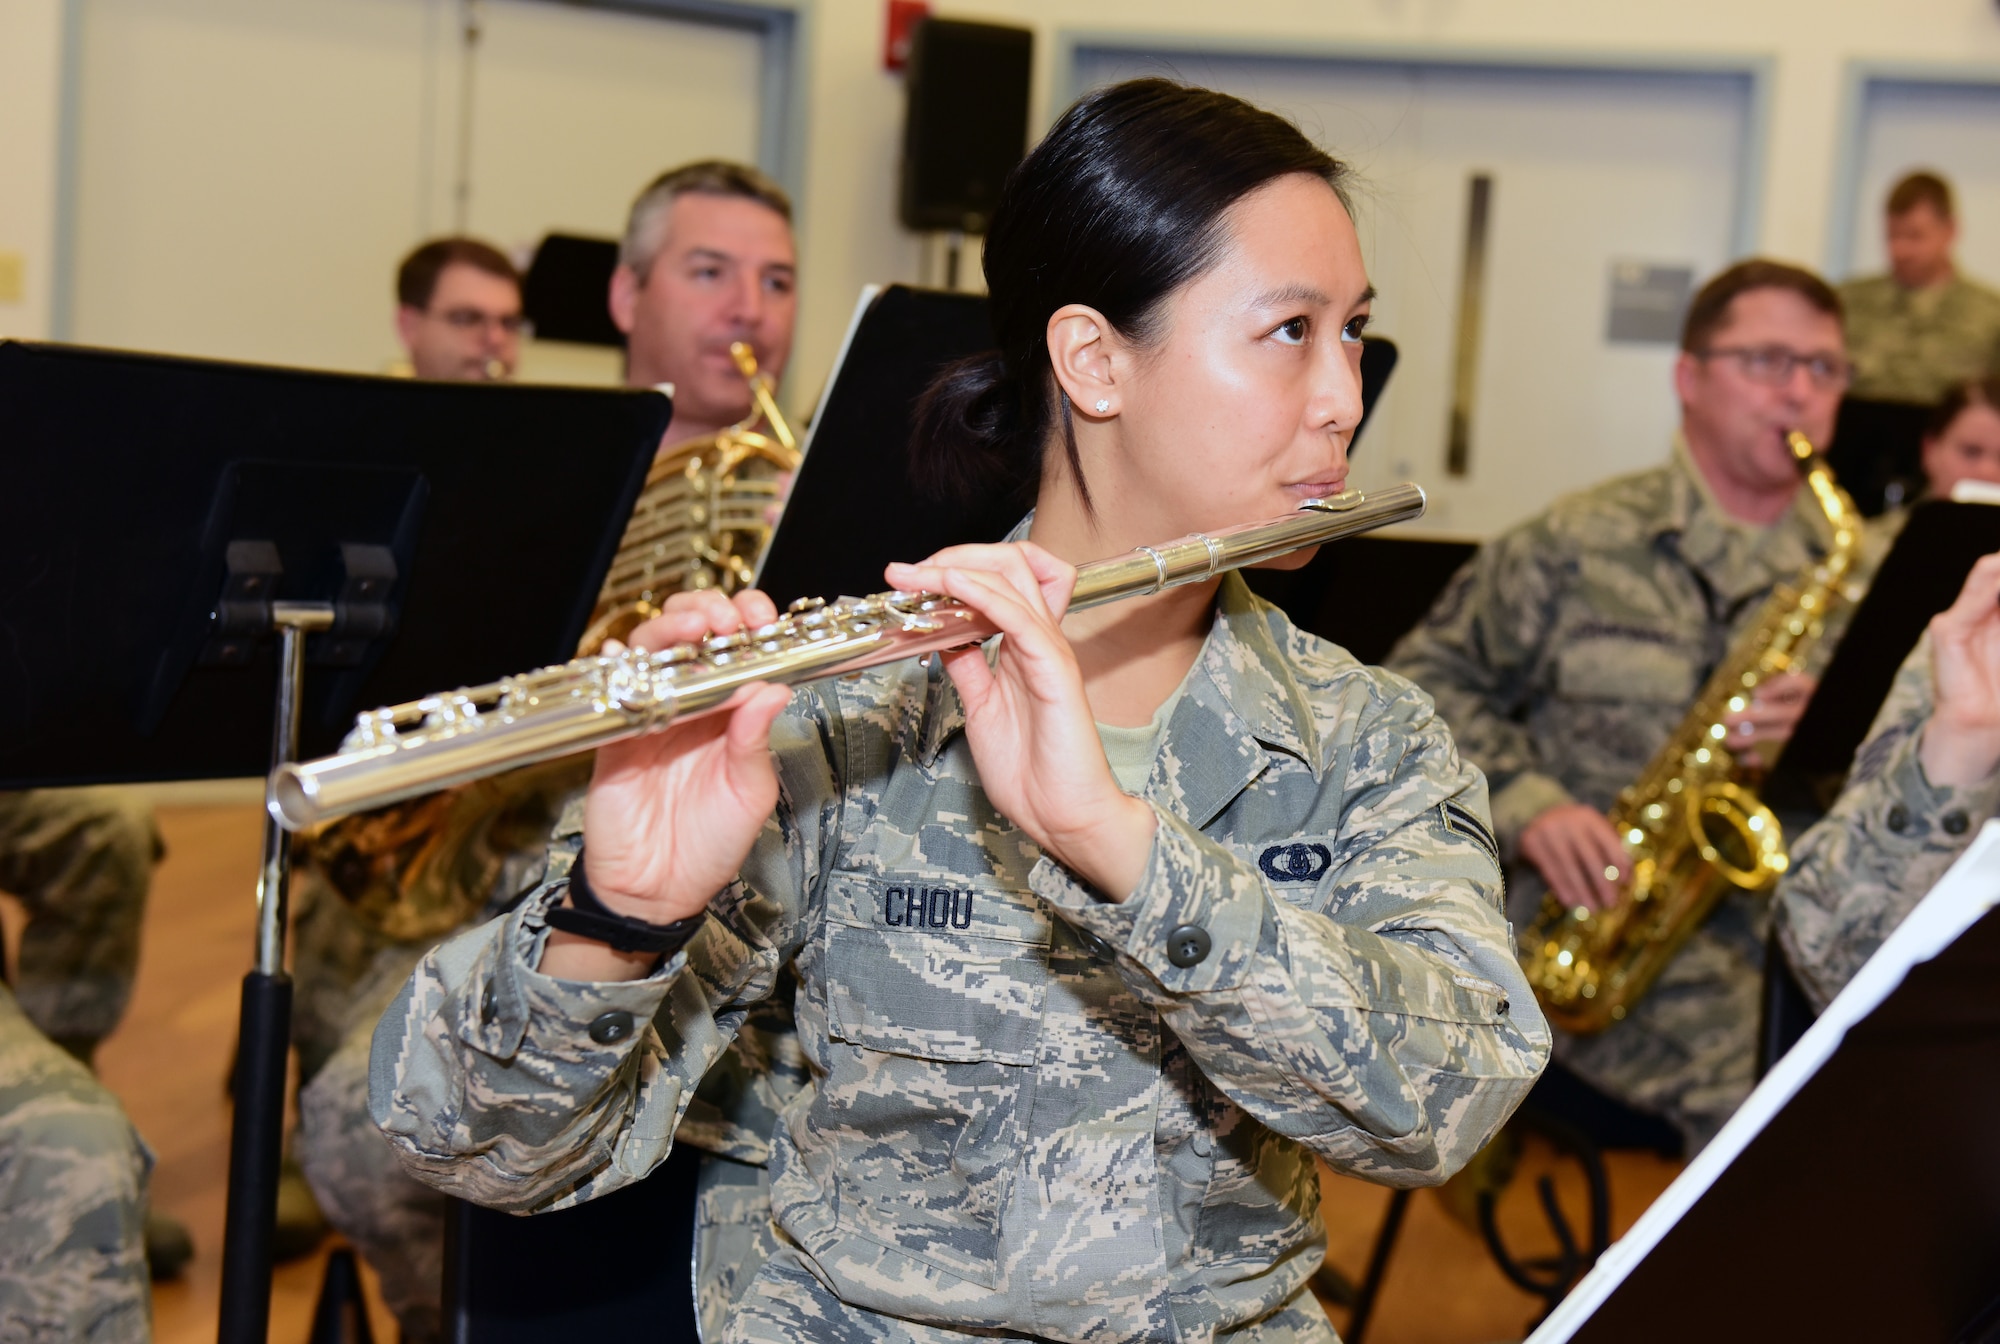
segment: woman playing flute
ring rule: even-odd
[[[1012,175],[994,216],[984,258],[998,351],[944,370],[920,407],[916,465],[936,483],[966,491],[1019,490],[1034,510],[1013,541],[956,547],[886,573],[891,586],[949,593],[1003,632],[988,645],[807,687],[746,686],[729,711],[600,751],[585,807],[582,849],[512,915],[442,946],[419,969],[377,1032],[372,1110],[414,1172],[473,1201],[524,1211],[562,1207],[641,1179],[664,1159],[687,1100],[740,1021],[796,960],[797,1018],[812,1077],[774,1136],[773,1215],[779,1248],[737,1302],[730,1340],[950,1341],[970,1336],[1078,1341],[1328,1341],[1335,1337],[1307,1284],[1325,1252],[1315,1160],[1394,1186],[1441,1182],[1495,1133],[1543,1066],[1549,1037],[1511,952],[1484,787],[1419,689],[1294,628],[1235,576],[1065,616],[1076,562],[1275,514],[1342,489],[1360,403],[1359,346],[1372,298],[1338,165],[1282,119],[1208,90],[1146,80],[1097,91],[1073,106]],[[633,639],[653,648],[771,621],[767,597],[684,592]]]

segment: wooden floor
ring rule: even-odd
[[[159,1158],[153,1189],[157,1207],[190,1225],[198,1255],[182,1281],[156,1289],[155,1332],[160,1344],[205,1344],[215,1338],[229,1119],[223,1083],[235,1030],[240,981],[251,956],[260,817],[253,804],[161,807],[158,820],[170,851],[155,880],[141,970],[131,1013],[99,1055],[103,1077],[124,1102]],[[1540,1307],[1537,1300],[1509,1284],[1485,1252],[1477,1233],[1452,1217],[1436,1192],[1416,1195],[1367,1337],[1371,1344],[1479,1344],[1522,1337]],[[1325,1186],[1331,1260],[1352,1278],[1360,1277],[1390,1192],[1355,1180],[1328,1175]],[[270,1338],[277,1344],[301,1344],[306,1338],[325,1253],[277,1271]],[[1677,1168],[1648,1156],[1612,1154],[1613,1234],[1621,1233],[1672,1178]],[[1530,1254],[1552,1251],[1533,1193],[1533,1176],[1552,1165],[1547,1154],[1532,1152],[1501,1206],[1501,1225]],[[1557,1180],[1574,1222],[1581,1224],[1581,1179],[1564,1167]],[[377,1302],[372,1315],[377,1340],[390,1344],[396,1332]],[[1335,1309],[1333,1322],[1344,1326],[1347,1314]]]

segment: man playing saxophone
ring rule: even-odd
[[[552,822],[561,835],[565,799],[587,779],[587,760],[539,767],[531,780],[510,776],[438,795],[431,809],[392,809],[310,847],[293,883],[301,912],[294,933],[301,1074],[299,1159],[327,1215],[375,1267],[406,1342],[439,1338],[444,1198],[406,1176],[367,1115],[369,1037],[384,1005],[424,952],[455,930],[500,910],[541,881]],[[789,359],[796,309],[796,264],[788,197],[773,180],[745,165],[709,160],[672,169],[647,186],[633,203],[608,297],[612,319],[628,338],[625,383],[635,387],[674,385],[674,413],[659,450],[663,460],[752,416],[754,395],[730,347],[746,345],[765,375],[776,380]],[[729,1113],[696,1104],[688,1121],[690,1145],[731,1158],[704,1171],[704,1271],[759,1263],[749,1252],[769,1221],[763,1174],[771,1124],[794,1071],[788,1003],[773,1001],[717,1066],[716,1089],[738,1103]],[[711,1297],[733,1293],[732,1283],[712,1273],[702,1286]]]
[[[1683,414],[1668,463],[1569,496],[1485,545],[1450,584],[1430,614],[1393,652],[1388,665],[1432,693],[1466,754],[1492,781],[1494,823],[1511,868],[1509,913],[1520,929],[1550,891],[1566,906],[1611,907],[1626,880],[1627,852],[1603,812],[1674,734],[1710,673],[1771,593],[1827,553],[1827,527],[1786,444],[1791,430],[1825,444],[1848,372],[1839,297],[1815,274],[1767,260],[1748,260],[1713,277],[1690,304],[1673,378]],[[1707,1142],[1751,1087],[1767,902],[1761,896],[1727,896],[1625,1018],[1597,1036],[1557,1036],[1556,1059],[1593,1089],[1673,1124],[1691,1152]],[[1730,750],[1751,769],[1768,765],[1792,731],[1815,685],[1808,673],[1774,675],[1726,723]],[[1807,671],[1822,664],[1837,631],[1829,631]]]

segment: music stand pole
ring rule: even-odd
[[[290,849],[290,835],[267,813],[257,899],[256,965],[244,979],[240,1011],[218,1333],[219,1344],[265,1344],[268,1334],[277,1187],[282,1153],[292,985],[284,965]],[[293,761],[297,755],[306,635],[332,627],[335,605],[324,602],[273,602],[270,620],[280,636],[279,669],[271,748],[271,768]]]

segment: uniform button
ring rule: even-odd
[[[1969,829],[1969,819],[1963,811],[1954,809],[1943,816],[1940,823],[1943,830],[1952,835],[1956,836],[1964,834]]]
[[[1886,824],[1892,832],[1902,833],[1909,825],[1909,816],[1905,807],[1900,804],[1891,806],[1886,815]]]
[[[633,1019],[631,1013],[621,1010],[612,1010],[601,1015],[590,1023],[588,1033],[592,1040],[600,1045],[613,1045],[627,1038],[633,1030]]]
[[[1201,963],[1209,953],[1213,942],[1205,929],[1193,924],[1185,924],[1175,928],[1169,933],[1167,943],[1168,959],[1175,967],[1188,968]]]
[[[1116,947],[1106,939],[1088,930],[1079,930],[1079,940],[1090,954],[1095,958],[1107,962],[1115,959],[1117,951]]]
[[[480,1020],[482,1024],[490,1025],[494,1020],[497,1014],[497,1001],[494,987],[490,983],[484,988],[480,1002]]]

